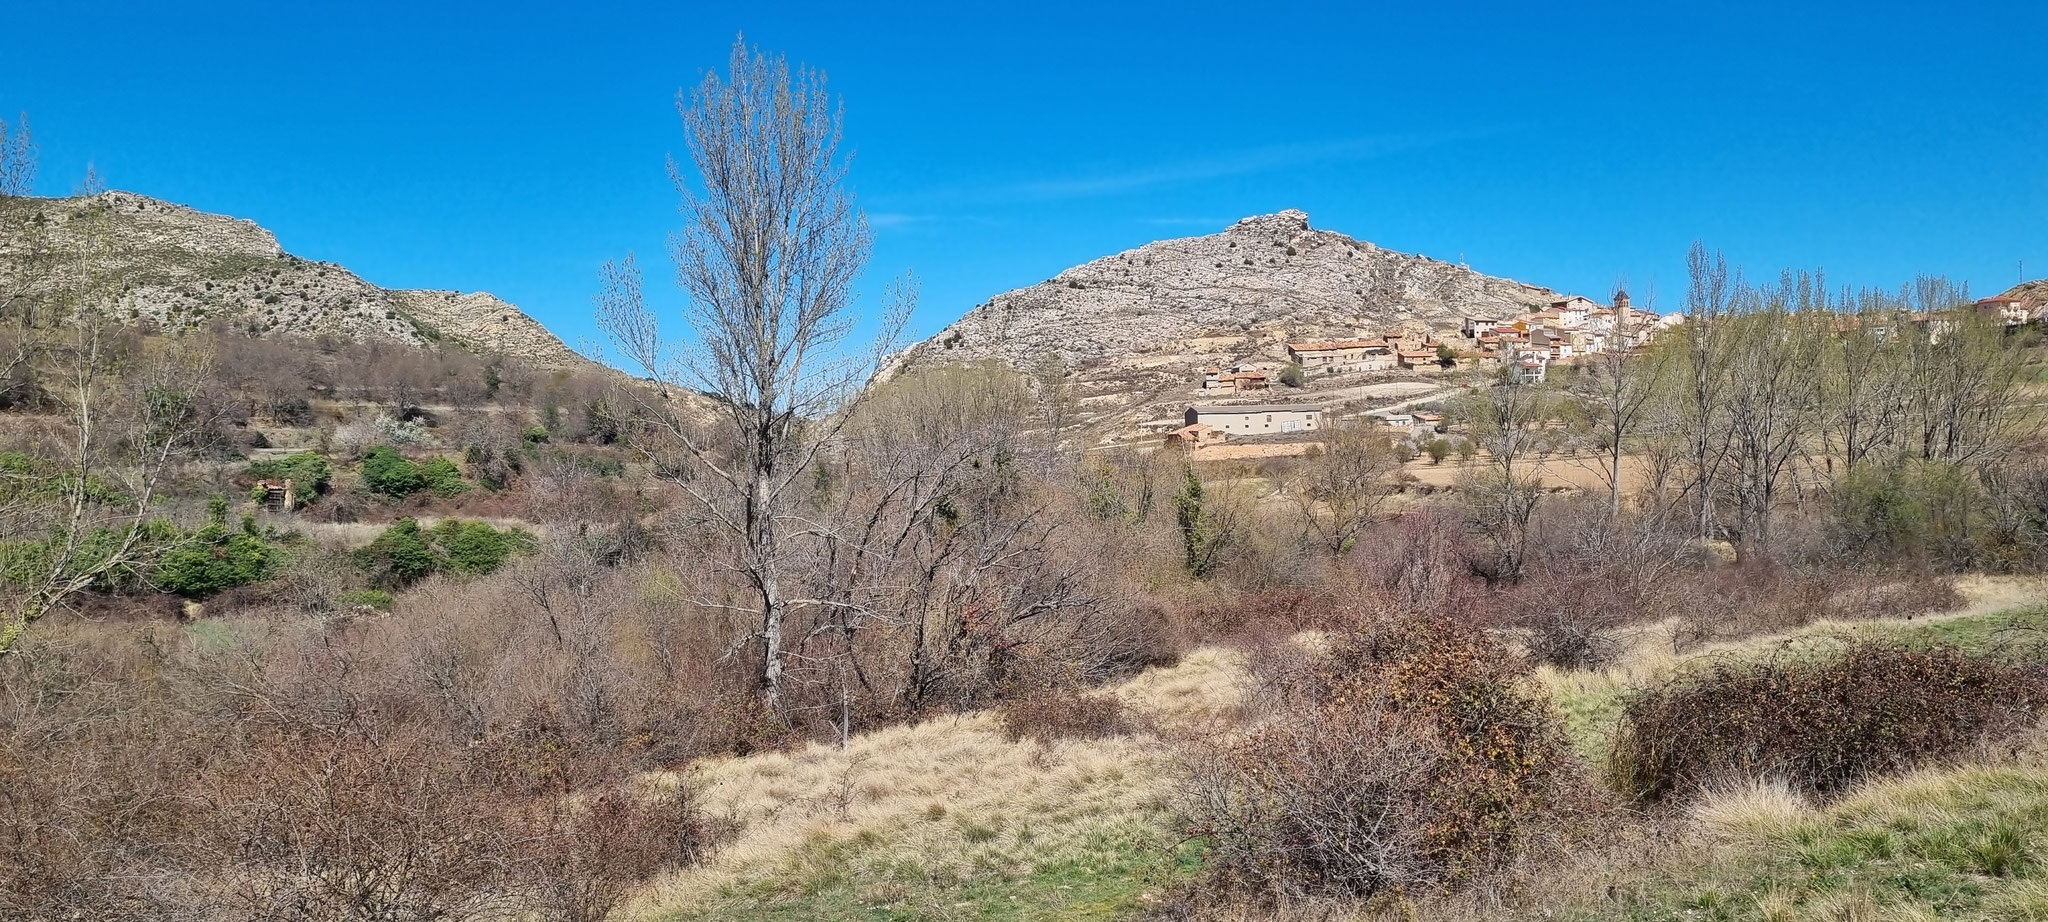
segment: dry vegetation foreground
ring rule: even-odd
[[[947,717],[855,736],[844,749],[830,744],[700,763],[693,774],[709,812],[733,830],[713,860],[658,884],[637,902],[638,917],[652,919],[1104,919],[1148,916],[1201,865],[1203,846],[1185,836],[1173,811],[1174,741],[1230,730],[1239,719],[1246,658],[1232,649],[1206,648],[1097,694],[1116,696],[1132,716],[1127,734],[1043,743],[1008,738],[994,712]],[[1818,806],[1769,785],[1709,798],[1676,822],[1684,831],[1652,851],[1625,860],[1604,851],[1532,890],[1558,917],[1591,919],[2048,918],[2048,889],[2032,876],[2033,861],[2048,859],[2048,764],[2033,750],[1984,762],[1883,780],[1838,803]],[[2045,597],[2040,579],[1976,577],[1959,582],[1966,603],[1950,612],[1904,621],[1822,622],[1785,634],[1715,645],[1677,657],[1657,625],[1642,631],[1618,664],[1599,670],[1538,672],[1582,753],[1600,762],[1624,692],[1706,659],[1882,632],[1980,646]],[[1519,915],[1496,902],[1483,913],[1463,904],[1422,911],[1421,918]]]
[[[702,763],[695,772],[708,811],[734,825],[736,833],[708,865],[681,873],[641,901],[644,917],[668,919],[1107,919],[1139,909],[1156,890],[1191,873],[1199,856],[1173,824],[1168,805],[1171,765],[1165,738],[1221,724],[1235,710],[1242,657],[1208,648],[1104,692],[1122,700],[1139,729],[1127,735],[1041,743],[1008,739],[991,712],[942,718],[855,736],[844,749],[829,745]]]

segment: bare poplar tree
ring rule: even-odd
[[[1635,439],[1662,395],[1668,353],[1661,350],[1635,352],[1628,348],[1621,330],[1609,336],[1609,347],[1580,364],[1565,390],[1581,409],[1594,452],[1595,469],[1609,489],[1609,518],[1618,525],[1621,514],[1623,463]]]
[[[1840,455],[1847,475],[1871,457],[1896,446],[1901,431],[1903,386],[1899,336],[1907,318],[1892,300],[1874,291],[1844,297],[1833,320],[1826,351],[1826,366],[1823,381],[1827,444],[1830,456]]]
[[[38,166],[37,151],[24,113],[15,127],[0,118],[0,339],[0,391],[13,399],[18,377],[41,352],[43,335],[37,322],[36,302],[53,274],[55,256],[47,227],[35,203],[29,200]]]
[[[1460,489],[1482,536],[1495,550],[1494,578],[1519,581],[1525,566],[1530,525],[1539,502],[1541,478],[1527,469],[1526,458],[1535,446],[1537,431],[1548,412],[1549,396],[1541,385],[1523,381],[1514,371],[1513,359],[1507,362],[1494,383],[1479,393],[1468,409],[1476,442],[1488,453],[1488,464],[1468,471],[1461,479]]]
[[[748,636],[761,661],[760,692],[767,707],[779,708],[786,661],[784,646],[786,533],[803,527],[788,502],[855,395],[894,343],[914,298],[908,284],[896,287],[871,350],[864,355],[845,351],[856,319],[853,286],[870,255],[871,233],[844,182],[849,161],[841,152],[843,112],[820,73],[750,49],[736,40],[725,75],[713,72],[677,97],[692,169],[670,162],[686,224],[671,242],[694,341],[683,349],[670,348],[641,296],[639,271],[631,261],[606,267],[597,318],[622,352],[664,386],[663,401],[641,401],[642,419],[679,451],[686,464],[659,464],[667,478],[695,500],[706,523],[729,539],[750,601],[709,603],[747,612],[758,621]],[[684,397],[693,388],[711,396],[718,425],[702,428]]]
[[[18,124],[10,126],[5,119],[0,119],[0,197],[26,197],[33,194],[33,185],[38,166],[38,151],[25,113],[19,116]]]
[[[1379,520],[1379,513],[1390,497],[1401,488],[1397,478],[1401,465],[1385,435],[1355,425],[1324,431],[1319,455],[1303,460],[1283,482],[1282,496],[1294,505],[1310,538],[1333,554],[1343,554],[1366,529]]]
[[[1905,291],[1913,321],[1902,326],[1900,339],[1908,454],[1921,460],[1949,463],[1992,462],[2011,449],[2025,431],[2020,390],[2025,380],[2023,357],[1997,321],[1979,315],[1972,307],[1968,289],[1938,277],[1921,276]]]
[[[1686,492],[1691,493],[1695,504],[1697,533],[1703,541],[1713,536],[1717,521],[1716,497],[1729,451],[1729,432],[1722,403],[1728,383],[1730,284],[1726,260],[1717,253],[1709,254],[1703,244],[1695,241],[1688,256],[1689,278],[1685,321],[1678,330],[1679,374],[1682,379],[1679,420],[1687,435],[1689,476]]]
[[[1736,546],[1742,559],[1770,556],[1776,503],[1819,430],[1823,414],[1820,370],[1825,344],[1823,327],[1835,318],[1826,301],[1823,280],[1812,274],[1787,272],[1778,285],[1759,291],[1740,286],[1737,293],[1738,315],[1725,320],[1729,334],[1728,379],[1725,396],[1728,451],[1737,509]]]

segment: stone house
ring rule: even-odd
[[[1334,374],[1343,372],[1388,370],[1394,367],[1393,350],[1385,340],[1343,340],[1288,343],[1287,352],[1290,361],[1301,366],[1306,373]]]
[[[1216,444],[1221,444],[1227,440],[1227,434],[1213,426],[1203,423],[1193,423],[1174,430],[1166,434],[1164,441],[1165,447],[1191,449]]]
[[[1312,405],[1221,405],[1189,407],[1184,418],[1187,426],[1205,424],[1228,436],[1236,436],[1311,432],[1322,428],[1321,407]]]

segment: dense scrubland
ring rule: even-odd
[[[681,181],[690,226],[674,254],[691,307],[692,350],[671,349],[627,259],[606,268],[597,311],[641,376],[537,370],[461,350],[124,327],[103,251],[26,253],[19,272],[69,260],[63,298],[0,291],[6,381],[0,440],[0,916],[28,919],[1164,918],[2043,918],[2048,804],[2037,723],[2048,696],[2034,579],[2048,564],[2048,460],[2040,453],[2038,335],[1979,315],[1962,289],[1928,278],[1897,292],[1837,292],[1804,273],[1752,285],[1698,249],[1682,324],[1646,351],[1596,356],[1540,385],[1486,379],[1446,409],[1475,458],[1453,490],[1415,489],[1389,430],[1338,428],[1309,457],[1197,468],[1175,453],[1091,452],[1060,368],[929,364],[870,379],[889,343],[864,356],[846,340],[868,236],[841,183],[837,114],[818,76],[736,47],[729,80],[713,75],[681,104],[698,179]],[[1608,490],[1547,489],[1533,468],[1560,451],[1607,473]],[[728,257],[755,243],[770,265]]]

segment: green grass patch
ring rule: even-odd
[[[1639,920],[1696,919],[1726,922],[1858,919],[1919,919],[2048,920],[2048,773],[2037,760],[2017,765],[1923,773],[1876,785],[1765,841],[1725,845],[1693,867],[1651,874],[1618,888],[1606,902],[1558,914],[1561,919]]]
[[[2048,606],[2030,606],[1984,614],[1909,621],[1872,622],[1856,626],[1855,631],[1882,634],[1908,646],[1951,645],[1972,653],[1994,653],[2025,649],[2037,650],[2048,645]]]
[[[1051,922],[1055,920],[1106,920],[1127,917],[1142,907],[1144,897],[1195,875],[1202,859],[1200,845],[1179,840],[1162,811],[1119,816],[1100,822],[1061,816],[963,819],[941,813],[909,828],[816,836],[775,866],[752,868],[696,906],[664,917],[672,922],[715,919],[736,922],[807,922],[820,919],[907,922],[914,920],[997,920],[1001,922]]]

